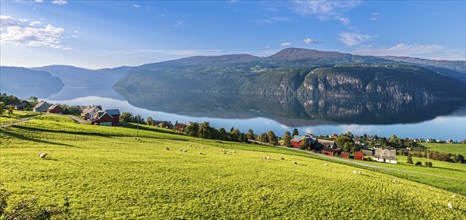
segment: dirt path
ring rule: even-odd
[[[341,162],[354,164],[358,165],[377,169],[381,169],[394,171],[407,173],[423,175],[442,178],[461,181],[466,182],[466,180],[457,178],[451,177],[442,176],[428,173],[419,172],[394,168],[375,165],[376,164],[368,164],[349,159],[345,159],[338,157],[321,154],[295,148],[290,148],[282,146],[275,146],[281,148],[294,150],[307,153],[323,158],[331,160],[339,161]]]
[[[82,124],[89,124],[89,121],[84,120],[74,115],[61,115],[72,119],[77,123]]]
[[[20,124],[30,120],[30,118],[22,118],[17,121],[12,122],[12,123],[2,124],[1,123],[0,128],[3,128],[9,126]]]

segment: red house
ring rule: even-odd
[[[350,153],[344,152],[341,154],[342,158],[347,159],[351,158],[350,157]]]
[[[63,114],[62,113],[63,109],[62,108],[60,105],[56,104],[55,104],[51,106],[47,109],[48,114],[49,113]]]
[[[361,152],[355,152],[354,155],[354,159],[357,160],[363,160],[364,156],[364,152],[360,151]]]
[[[91,121],[91,124],[94,125],[102,125],[111,126],[112,124],[113,118],[109,113],[105,112],[99,117],[100,118]]]

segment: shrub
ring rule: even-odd
[[[418,166],[422,166],[422,162],[418,161],[417,161],[415,165]]]
[[[412,156],[410,155],[408,155],[407,160],[408,165],[409,164],[413,164]]]
[[[427,167],[432,167],[433,166],[432,162],[427,162],[426,160],[425,165]]]

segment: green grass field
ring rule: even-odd
[[[12,194],[7,199],[9,204],[16,204],[25,199],[36,197],[42,206],[54,206],[63,204],[66,196],[69,200],[70,219],[174,219],[178,218],[195,219],[432,219],[466,219],[466,197],[459,194],[452,198],[454,192],[374,171],[316,159],[305,153],[272,147],[207,140],[178,135],[168,130],[144,126],[138,131],[129,128],[83,125],[45,117],[29,121],[20,125],[5,128],[0,134],[0,187]],[[38,152],[48,152],[48,159],[39,159]],[[353,174],[353,170],[363,171],[362,175]],[[446,207],[449,202],[453,203],[454,209]],[[272,160],[264,160],[263,156],[270,156]],[[135,139],[136,131],[140,139]],[[7,206],[7,213],[12,207]],[[444,174],[454,176],[458,174]]]
[[[454,143],[455,144],[441,143],[422,143],[420,144],[431,150],[445,153],[460,154],[464,156],[466,156],[466,144]]]

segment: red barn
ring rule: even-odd
[[[357,160],[363,160],[365,154],[363,154],[365,153],[361,151],[359,152],[355,152],[354,155],[354,159]]]
[[[111,126],[112,124],[113,118],[109,113],[105,112],[99,117],[99,118],[92,121],[91,120],[91,124],[96,125],[102,125]]]
[[[296,135],[294,135],[291,141],[292,146],[296,148],[297,148],[301,147],[302,143],[302,141],[306,138],[307,138],[308,144],[309,145],[310,145],[314,144],[315,140],[309,135],[302,136]]]
[[[341,149],[337,148],[332,148],[324,147],[323,152],[325,154],[332,156],[338,155],[341,151]]]
[[[49,113],[63,114],[62,113],[63,109],[62,108],[60,105],[56,104],[55,104],[51,106],[47,109],[48,114]]]
[[[351,158],[350,157],[350,153],[344,152],[341,154],[342,158],[347,159]]]

